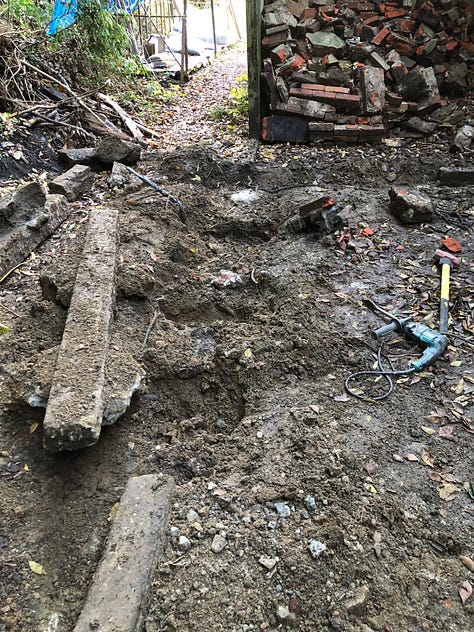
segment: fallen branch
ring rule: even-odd
[[[140,142],[144,142],[144,137],[137,124],[117,102],[109,96],[99,92],[97,95],[99,99],[111,107],[120,117],[124,123],[130,131],[136,140]]]

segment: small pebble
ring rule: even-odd
[[[178,546],[180,549],[185,551],[190,549],[191,547],[191,541],[185,536],[180,536],[178,540]]]
[[[309,495],[304,498],[304,503],[306,507],[309,511],[315,511],[316,509],[316,502],[313,496]]]
[[[314,558],[318,558],[326,549],[327,548],[325,544],[319,541],[315,540],[311,540],[308,545],[311,554]]]
[[[227,545],[228,544],[226,538],[219,534],[216,534],[213,539],[211,546],[212,553],[213,552],[217,554],[222,552]]]
[[[287,505],[283,503],[275,503],[275,508],[280,518],[285,519],[290,517],[291,513],[290,507]]]

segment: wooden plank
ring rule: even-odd
[[[261,4],[259,0],[246,0],[247,26],[247,48],[248,82],[249,114],[249,137],[259,139],[261,127],[261,94],[260,90],[261,56],[260,26],[261,18]]]

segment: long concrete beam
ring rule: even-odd
[[[147,613],[149,589],[153,580],[156,564],[164,549],[166,542],[166,535],[169,513],[174,487],[173,479],[163,479],[154,474],[129,479],[123,495],[108,538],[106,548],[96,572],[82,611],[73,632],[90,632],[96,630],[103,632],[140,632]]]
[[[94,209],[91,213],[81,263],[78,271],[54,374],[43,426],[45,448],[52,451],[73,450],[95,444],[100,436],[104,406],[105,364],[109,345],[110,331],[115,300],[115,279],[117,250],[119,238],[118,227],[118,211],[110,209]]]

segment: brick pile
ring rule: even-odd
[[[262,16],[262,88],[263,104],[262,139],[268,141],[291,141],[298,142],[328,140],[351,142],[375,142],[394,132],[402,136],[421,137],[432,134],[440,125],[455,125],[463,121],[464,113],[452,102],[474,88],[474,45],[473,41],[474,5],[468,0],[388,0],[384,1],[332,0],[265,0]]]

